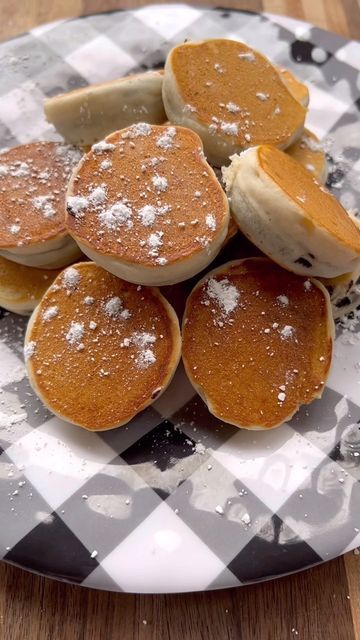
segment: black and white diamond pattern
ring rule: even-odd
[[[241,431],[214,418],[190,386],[181,366],[168,392],[125,427],[100,434],[89,433],[53,417],[34,396],[23,373],[22,344],[26,320],[7,313],[0,315],[0,557],[25,568],[87,586],[120,591],[155,592],[190,591],[240,585],[299,570],[340,554],[360,544],[360,341],[357,335],[338,332],[333,369],[322,399],[300,410],[290,423],[270,433]],[[0,148],[39,139],[57,139],[57,134],[43,117],[42,105],[45,97],[142,69],[161,66],[171,46],[188,38],[228,37],[243,40],[265,52],[277,64],[287,66],[309,84],[311,100],[308,124],[321,137],[331,136],[333,156],[343,154],[352,169],[346,171],[337,194],[346,207],[358,206],[359,163],[360,45],[290,18],[237,11],[210,10],[180,5],[160,5],[44,25],[0,46]],[[330,175],[330,185],[339,182],[337,175]]]

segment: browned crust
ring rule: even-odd
[[[320,185],[302,165],[285,153],[269,145],[262,145],[256,150],[260,167],[267,175],[301,210],[304,215],[307,224],[321,226],[340,242],[360,254],[360,230],[336,198],[324,187]]]
[[[52,142],[37,142],[18,146],[0,154],[0,165],[7,174],[0,175],[0,249],[12,249],[17,247],[34,245],[57,237],[61,238],[66,234],[65,225],[65,193],[67,185],[74,163],[69,161],[68,156],[60,153],[66,149],[63,144]],[[53,212],[50,217],[44,214],[46,203],[42,207],[34,199],[44,196],[48,198],[47,202]],[[19,228],[16,233],[10,232],[14,225]]]
[[[173,149],[160,149],[155,142],[168,131],[169,127],[152,125],[150,136],[127,137],[132,127],[110,134],[105,141],[114,145],[115,149],[99,154],[91,150],[84,158],[73,175],[68,188],[68,197],[87,195],[90,189],[104,184],[108,195],[104,206],[108,208],[120,201],[127,201],[132,211],[131,228],[124,225],[115,231],[109,230],[99,222],[100,209],[90,206],[84,212],[84,216],[77,218],[68,213],[66,222],[69,233],[82,243],[104,255],[118,258],[129,264],[138,264],[148,267],[156,265],[159,257],[165,259],[167,264],[181,262],[204,251],[204,242],[213,243],[227,225],[229,214],[227,199],[213,171],[204,158],[201,140],[195,133],[182,127],[170,127],[176,131]],[[152,226],[145,226],[139,219],[138,211],[146,205],[159,206],[170,205],[169,213],[158,216]],[[150,234],[163,234],[158,255],[151,256],[148,243]],[[162,192],[156,191],[151,179],[160,174],[168,183],[168,188]],[[209,212],[215,217],[216,229],[211,231],[206,223],[206,216]],[[112,169],[107,172],[100,170],[100,163],[106,159],[112,162]],[[152,158],[160,158],[159,164],[151,168]],[[202,194],[197,198],[196,193]]]
[[[330,367],[332,354],[333,328],[329,297],[322,285],[313,279],[309,291],[303,286],[307,279],[287,272],[266,258],[249,258],[228,263],[209,274],[194,288],[187,302],[182,330],[183,342],[183,359],[189,378],[206,402],[211,412],[222,420],[243,428],[267,429],[277,426],[292,416],[301,404],[307,404],[320,395]],[[240,295],[237,308],[228,317],[220,315],[218,305],[205,294],[210,276],[220,282],[225,278],[236,287]],[[292,337],[287,339],[282,338],[281,330],[286,326],[293,327]],[[287,307],[280,303],[277,296],[286,296],[288,301]],[[281,402],[278,397],[284,387],[285,400]],[[223,322],[223,326],[216,324],[219,320]]]
[[[90,430],[105,430],[124,424],[153,401],[168,384],[175,370],[180,354],[180,334],[177,318],[172,308],[156,288],[141,287],[125,282],[91,263],[87,262],[74,265],[81,278],[75,287],[64,287],[64,276],[69,270],[64,270],[47,292],[31,318],[25,343],[36,342],[34,355],[28,359],[27,365],[30,381],[35,390],[49,408],[62,418]],[[156,341],[149,345],[157,360],[143,369],[139,364],[141,348],[132,343],[127,347],[121,345],[136,332],[144,332],[156,336]],[[107,315],[104,305],[113,297],[118,297],[122,300],[121,310],[127,309],[132,315],[126,319]],[[84,331],[80,339],[72,345],[66,337],[72,321],[83,325]],[[58,308],[58,314],[50,320],[44,320],[43,312],[54,306]],[[88,295],[94,299],[93,304],[86,304],[85,299]],[[94,322],[96,326],[90,327],[90,322]]]
[[[175,78],[178,91],[184,104],[197,109],[191,114],[197,122],[209,127],[215,127],[217,122],[234,123],[238,124],[238,133],[228,137],[242,148],[267,143],[282,147],[293,137],[295,132],[303,126],[306,110],[293,96],[284,84],[276,67],[272,65],[266,57],[242,43],[232,40],[212,39],[197,43],[185,43],[174,48],[169,55],[169,63]],[[227,107],[230,102],[241,108],[239,112],[230,112]],[[243,54],[253,54],[252,62],[238,57]],[[264,100],[258,97],[258,93],[269,96]],[[224,136],[223,132],[218,127],[218,134]]]

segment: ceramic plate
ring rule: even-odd
[[[22,345],[26,320],[4,312],[0,321],[0,557],[23,568],[90,587],[129,592],[180,592],[241,585],[297,571],[341,554],[360,544],[360,340],[355,319],[346,329],[338,328],[332,372],[322,399],[301,410],[291,422],[272,432],[246,432],[221,423],[209,414],[188,383],[181,367],[167,393],[126,427],[101,434],[89,433],[53,417],[33,395],[24,373]],[[296,73],[310,88],[311,104],[307,124],[318,136],[326,138],[330,165],[329,183],[347,208],[355,207],[360,188],[359,68],[360,45],[303,23],[281,17],[174,5],[160,5],[48,24],[0,45],[0,146],[4,147],[39,139],[58,139],[54,131],[44,120],[42,109],[44,97],[137,71],[162,66],[169,48],[187,38],[229,37],[245,41]]]

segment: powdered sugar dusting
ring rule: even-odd
[[[80,218],[84,216],[84,211],[89,205],[88,199],[82,196],[67,196],[67,209],[68,213],[72,215],[76,218]]]
[[[230,123],[222,121],[220,124],[221,131],[227,135],[237,135],[238,133],[238,124],[236,123]]]
[[[152,226],[155,221],[157,212],[155,207],[152,205],[145,205],[145,206],[138,210],[138,216],[142,224],[147,227]]]
[[[56,211],[51,203],[52,200],[54,200],[54,196],[50,194],[46,195],[37,196],[32,199],[32,203],[36,210],[41,212],[45,218],[51,218],[55,215]]]
[[[293,327],[289,325],[285,325],[281,331],[280,332],[280,336],[282,340],[285,340],[290,339],[294,337],[295,331],[294,327]]]
[[[35,341],[31,341],[26,345],[25,346],[24,350],[24,354],[25,362],[26,362],[35,354],[36,348],[36,343]]]
[[[207,214],[205,218],[205,222],[207,226],[210,230],[215,231],[216,229],[216,220],[214,215],[210,213],[211,214]]]
[[[289,298],[285,295],[279,295],[278,297],[277,295],[277,300],[282,307],[287,307],[289,304]]]
[[[250,62],[254,62],[255,60],[255,56],[253,52],[242,52],[244,53],[239,53],[238,56],[240,59],[245,60]]]
[[[206,292],[209,298],[213,299],[220,307],[223,313],[227,315],[234,311],[238,303],[240,297],[240,293],[235,286],[231,284],[227,278],[219,281],[212,277],[207,284]]]
[[[114,204],[110,207],[98,215],[100,222],[110,230],[115,230],[122,226],[126,226],[129,230],[133,226],[132,217],[132,210],[128,204],[124,200]]]
[[[162,231],[157,231],[157,232],[150,234],[147,240],[147,243],[150,248],[149,255],[154,257],[158,256],[159,249],[163,244],[163,242],[162,238],[164,234]]]
[[[115,145],[111,143],[109,143],[104,140],[102,140],[97,143],[93,144],[91,148],[94,153],[99,154],[100,154],[107,151],[114,151],[115,149]]]
[[[241,111],[240,107],[236,104],[232,102],[228,102],[226,105],[226,109],[231,113],[236,113]]]
[[[118,296],[114,296],[107,301],[104,306],[104,310],[106,314],[110,317],[114,318],[119,316],[119,313],[122,308],[122,301]]]
[[[81,278],[79,271],[76,268],[72,267],[68,267],[63,273],[62,277],[62,281],[65,287],[69,293],[74,290],[79,283]]]
[[[156,359],[155,355],[152,349],[149,345],[153,345],[156,341],[156,336],[147,332],[136,332],[131,335],[130,341],[140,349],[141,349],[135,361],[138,366],[143,369],[146,368],[155,363]]]
[[[157,139],[156,144],[159,147],[165,150],[169,150],[173,148],[174,146],[174,139],[176,135],[176,131],[175,127],[171,126],[173,127],[168,127],[164,133]]]
[[[59,310],[58,306],[54,305],[49,307],[43,312],[42,317],[43,321],[46,322],[51,320],[57,316],[59,312]]]
[[[67,332],[65,336],[66,340],[72,345],[79,344],[84,334],[84,323],[80,323],[78,322],[72,321],[70,327]]]
[[[136,362],[140,368],[146,368],[151,365],[155,363],[156,359],[154,352],[150,349],[145,349],[144,351],[140,352],[140,353],[136,359]]]
[[[265,101],[269,98],[269,94],[266,94],[262,92],[258,92],[257,91],[256,96],[260,101]]]
[[[100,163],[100,168],[103,170],[107,170],[112,168],[112,162],[110,160],[106,159]]]
[[[102,186],[98,186],[93,189],[89,194],[89,200],[92,205],[97,206],[98,206],[104,203],[107,199],[106,188],[103,184]]]
[[[168,186],[168,181],[165,177],[157,175],[153,177],[152,178],[152,183],[155,188],[158,192],[163,192],[167,190]]]
[[[303,135],[301,139],[300,146],[301,148],[307,147],[308,149],[312,151],[317,152],[323,151],[323,147],[321,143],[318,141],[306,135]]]
[[[147,136],[151,134],[152,128],[150,124],[144,122],[140,122],[131,126],[128,130],[129,131],[124,132],[121,137],[124,139],[129,138],[134,138],[142,136]]]

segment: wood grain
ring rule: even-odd
[[[42,578],[0,563],[0,640],[169,640],[338,640],[360,640],[360,555],[350,554],[309,571],[275,581],[244,588],[196,594],[153,596],[139,596],[92,591]],[[0,39],[9,38],[40,24],[56,19],[118,8],[128,8],[147,4],[146,0],[15,0],[8,2],[0,0]],[[355,39],[360,38],[360,12],[358,0],[227,0],[222,3],[230,8],[260,10],[289,15]],[[197,4],[218,5],[216,0],[200,0]]]
[[[288,578],[244,588],[205,593],[154,596],[148,595],[138,596],[93,591],[35,576],[9,566],[2,565],[0,576],[2,587],[0,591],[0,639],[5,640],[151,640],[283,640],[355,640],[346,576],[342,558]]]
[[[360,12],[358,0],[225,0],[221,3],[211,0],[198,0],[198,3],[190,2],[188,3],[208,6],[221,4],[226,7],[256,11],[262,10],[287,15],[310,22],[320,27],[354,38],[359,38],[360,30]],[[62,18],[121,8],[132,8],[148,4],[148,0],[14,0],[7,2],[3,0],[0,4],[0,39],[8,38],[45,22]]]

